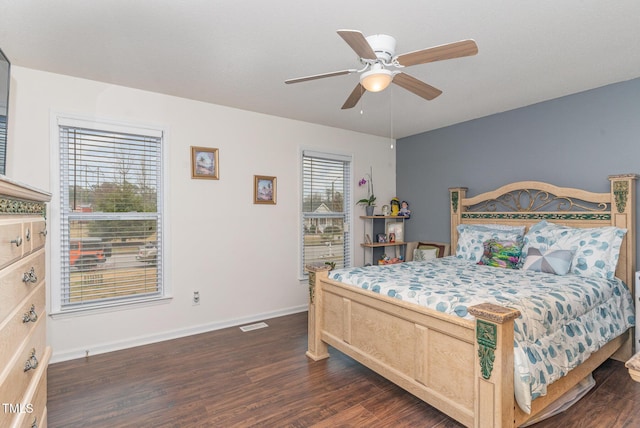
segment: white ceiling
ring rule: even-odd
[[[636,0],[404,0],[400,1],[325,0],[319,1],[283,0],[0,0],[0,47],[14,65],[90,79],[371,134],[399,138],[617,82],[640,77],[640,1]],[[380,93],[366,93],[356,109],[339,109],[359,80],[356,75],[339,76],[285,86],[284,79],[358,67],[356,55],[336,33],[337,29],[356,29],[366,34],[389,34],[397,39],[397,54],[469,38],[476,39],[480,52],[475,56],[413,66],[406,72],[444,91],[441,96],[429,102],[395,85]]]

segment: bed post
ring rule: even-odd
[[[614,226],[627,229],[616,272],[616,276],[624,281],[633,293],[633,286],[636,260],[635,249],[636,237],[634,231],[635,219],[636,196],[635,185],[639,175],[633,174],[624,174],[622,175],[612,175],[608,177],[611,183],[611,207],[612,217],[611,221]]]
[[[639,176],[635,174],[624,174],[620,175],[612,175],[608,177],[611,183],[611,222],[613,226],[628,229],[623,241],[616,271],[616,276],[624,281],[634,297],[634,301],[637,303],[637,296],[635,296],[634,278],[636,267],[636,238],[635,234],[636,210],[636,192],[635,185]],[[635,344],[633,329],[626,341],[612,357],[613,359],[621,361],[627,361],[638,349],[634,349],[634,342]]]
[[[514,337],[514,319],[520,316],[520,311],[493,304],[486,303],[472,306],[468,308],[468,312],[476,317],[475,370],[475,403],[475,428],[491,427],[498,428],[513,427],[515,422],[514,375],[514,353],[513,349]]]
[[[309,278],[309,298],[308,321],[308,348],[306,355],[310,358],[315,361],[321,360],[329,357],[327,344],[323,342],[321,338],[322,332],[322,311],[317,309],[322,307],[323,296],[320,279],[328,277],[328,272],[331,268],[327,265],[307,265],[305,267],[308,272]]]
[[[451,231],[451,244],[451,254],[455,254],[458,236],[457,231],[457,227],[461,222],[461,213],[463,210],[461,203],[462,199],[466,198],[466,191],[469,189],[465,187],[456,187],[454,188],[449,188],[450,195]]]

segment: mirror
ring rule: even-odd
[[[8,59],[0,49],[0,174],[5,175],[6,156],[7,136],[8,115],[9,93],[10,71],[10,63]]]

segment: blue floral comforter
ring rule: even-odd
[[[340,269],[329,272],[331,279],[372,291],[379,294],[428,307],[446,313],[469,319],[475,318],[467,313],[467,307],[486,302],[494,303],[519,310],[522,314],[515,322],[514,331],[516,397],[520,407],[529,413],[531,400],[546,393],[547,386],[587,359],[591,354],[635,324],[632,296],[623,282],[616,278],[610,280],[570,275],[561,276],[539,272],[508,269],[479,265],[452,256],[423,262],[410,262],[392,265]]]

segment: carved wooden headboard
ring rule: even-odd
[[[451,248],[454,255],[457,244],[457,225],[462,224],[505,224],[530,226],[542,220],[574,227],[590,227],[613,226],[628,229],[622,244],[616,275],[633,291],[633,285],[636,260],[636,197],[635,185],[639,176],[635,174],[609,175],[611,191],[607,193],[598,193],[572,188],[559,187],[544,182],[530,181],[516,182],[473,197],[466,197],[467,188],[463,187],[450,188],[451,234]]]

